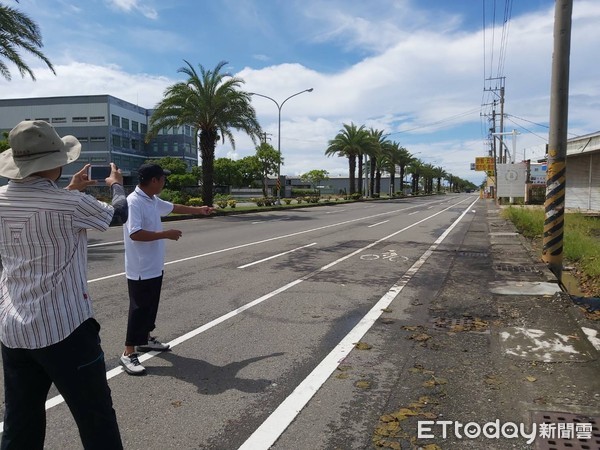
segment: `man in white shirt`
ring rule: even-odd
[[[54,182],[60,178],[63,166],[77,160],[82,146],[74,136],[60,137],[51,125],[43,121],[23,121],[8,134],[11,148],[0,154],[0,175],[10,179],[9,184],[0,188],[0,251],[3,269],[0,279],[0,336],[4,374],[5,411],[1,449],[42,449],[44,444],[46,426],[45,403],[50,387],[53,382],[69,406],[77,424],[84,449],[122,449],[122,444],[106,376],[104,354],[100,345],[99,324],[94,320],[87,282],[87,227],[105,232],[115,215],[123,221],[127,220],[127,205],[120,171],[111,163],[111,175],[105,179],[113,194],[111,206],[79,191],[97,182],[87,179],[87,165],[74,175],[67,189],[60,189]]]
[[[176,229],[163,230],[161,218],[173,212],[180,214],[209,215],[214,212],[214,208],[207,206],[196,207],[174,204],[160,199],[158,195],[164,187],[166,179],[170,172],[155,164],[144,164],[138,170],[139,184],[127,198],[129,213],[128,221],[124,225],[125,259],[125,267],[130,303],[124,353],[120,357],[121,364],[126,372],[132,375],[143,375],[146,371],[139,361],[137,351],[164,351],[169,349],[169,345],[162,343],[149,334],[155,327],[162,284],[165,250],[165,239],[178,241],[183,232]]]

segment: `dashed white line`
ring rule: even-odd
[[[370,227],[374,227],[385,223],[389,222],[389,220],[385,220],[387,221],[384,221],[374,224],[368,226],[370,229]]]

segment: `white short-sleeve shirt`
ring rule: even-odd
[[[164,267],[165,247],[164,239],[152,241],[135,241],[131,239],[131,235],[140,230],[158,232],[163,230],[161,217],[171,213],[174,205],[155,196],[150,197],[138,187],[127,198],[129,212],[127,221],[124,225],[125,259],[125,270],[127,278],[133,280],[145,280],[161,276]]]

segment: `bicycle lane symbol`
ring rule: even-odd
[[[371,261],[380,259],[387,260],[391,262],[395,262],[401,259],[408,262],[409,258],[404,256],[396,254],[398,253],[394,250],[387,250],[380,255],[378,254],[369,254],[361,255],[359,259],[366,261]]]

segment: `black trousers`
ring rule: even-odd
[[[157,315],[162,285],[163,275],[158,277],[146,280],[132,280],[128,279],[128,289],[130,302],[125,346],[145,345],[148,340],[148,334],[155,329],[155,323]]]
[[[0,446],[2,450],[16,449],[31,450],[43,449],[45,437],[46,423],[45,401],[52,383],[56,386],[69,408],[77,424],[84,449],[123,449],[115,412],[112,405],[111,392],[107,382],[104,354],[100,345],[99,331],[100,325],[93,319],[87,319],[63,341],[41,349],[18,349],[1,346],[3,363],[5,400],[4,429]]]

